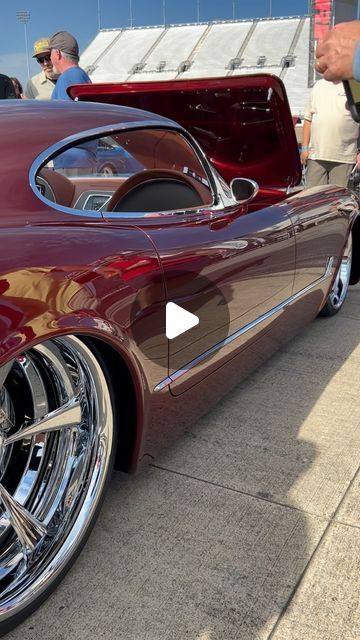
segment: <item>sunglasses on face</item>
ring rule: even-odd
[[[39,64],[44,64],[46,62],[51,62],[51,58],[50,54],[45,56],[41,57],[38,57],[37,60]]]

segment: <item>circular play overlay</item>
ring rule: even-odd
[[[231,285],[218,287],[208,278],[191,271],[183,270],[165,271],[166,292],[166,303],[164,299],[163,285],[161,281],[139,291],[132,307],[131,316],[132,337],[147,359],[158,361],[169,348],[170,367],[172,371],[182,368],[198,358],[202,358],[206,353],[210,357],[218,350],[215,345],[220,345],[228,335],[230,319],[227,298],[231,299]]]

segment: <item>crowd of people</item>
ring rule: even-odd
[[[24,92],[20,81],[16,78],[0,74],[0,99],[71,100],[66,89],[71,85],[92,82],[87,74],[79,65],[79,44],[73,35],[65,31],[59,31],[50,38],[39,38],[34,44],[33,58],[37,60],[41,71],[29,79]]]
[[[348,108],[344,87],[342,81],[353,78],[360,81],[360,20],[335,25],[317,46],[315,70],[324,76],[313,85],[309,100],[305,108],[300,156],[302,164],[306,169],[306,188],[332,183],[347,187],[350,174],[355,166],[360,169],[360,134],[359,125],[354,121]],[[19,79],[0,74],[0,99],[71,100],[66,89],[71,85],[91,82],[90,77],[79,65],[79,49],[77,40],[69,32],[59,31],[50,38],[40,38],[34,44],[33,56],[40,65],[40,72],[29,79],[24,92]]]

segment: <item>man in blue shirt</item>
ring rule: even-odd
[[[71,34],[65,31],[61,31],[54,34],[50,39],[51,61],[55,72],[60,74],[51,96],[51,100],[72,100],[66,91],[68,87],[75,84],[90,83],[92,82],[85,71],[79,67],[79,49],[77,41]]]
[[[61,31],[54,34],[50,39],[49,45],[51,53],[51,61],[55,72],[60,74],[51,96],[51,100],[72,100],[67,91],[68,87],[75,84],[91,83],[91,80],[85,71],[79,67],[79,49],[77,41],[71,34],[65,31]],[[54,168],[63,172],[67,175],[87,175],[95,172],[96,160],[97,141],[89,141],[67,150],[54,159]]]

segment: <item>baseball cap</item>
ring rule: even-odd
[[[67,54],[75,57],[79,57],[79,49],[77,41],[69,32],[61,31],[56,33],[50,38],[49,45],[50,49],[58,49],[63,52]]]
[[[40,55],[46,54],[50,54],[50,49],[49,38],[41,38],[37,40],[36,40],[34,44],[34,48],[33,55],[34,58]]]

